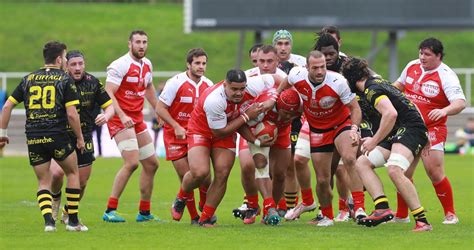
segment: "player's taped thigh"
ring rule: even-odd
[[[405,171],[409,168],[410,164],[409,160],[404,156],[400,154],[396,153],[391,153],[391,154],[387,162],[387,165],[390,166],[397,166],[401,168]]]
[[[370,152],[366,155],[367,158],[375,168],[379,167],[383,167],[386,162],[386,161],[382,152],[377,148],[376,148]]]
[[[269,164],[268,162],[264,168],[255,168],[255,179],[257,179],[270,178],[269,171]]]
[[[131,139],[127,139],[120,141],[121,142],[117,143],[117,146],[120,152],[125,151],[130,151],[139,150],[138,145],[137,139],[135,138],[129,138]]]
[[[150,143],[144,146],[139,148],[139,160],[143,160],[149,157],[154,155],[155,153],[155,149],[153,143],[150,142]]]
[[[295,155],[298,155],[306,158],[311,159],[310,142],[308,139],[303,138],[299,137],[295,146]]]

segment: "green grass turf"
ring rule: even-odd
[[[170,162],[160,159],[161,166],[156,175],[152,207],[153,213],[166,221],[161,223],[138,223],[134,221],[138,207],[138,172],[133,175],[120,201],[119,210],[127,218],[127,223],[117,224],[104,223],[101,219],[114,177],[121,163],[120,159],[110,159],[98,158],[93,167],[93,171],[85,197],[80,205],[80,217],[90,230],[86,233],[70,233],[65,231],[63,225],[58,225],[58,232],[47,234],[43,232],[43,222],[36,201],[37,182],[26,157],[6,157],[0,159],[0,248],[5,249],[112,249],[175,249],[179,248],[200,249],[316,249],[338,248],[351,249],[472,249],[473,243],[473,200],[474,156],[446,156],[447,173],[453,186],[457,211],[461,221],[459,225],[441,225],[444,212],[421,165],[415,177],[415,181],[423,206],[428,210],[427,215],[435,229],[430,233],[411,233],[413,224],[384,224],[374,228],[361,227],[352,222],[348,223],[340,223],[328,228],[319,228],[305,223],[315,216],[315,212],[302,215],[301,220],[294,222],[284,222],[281,226],[273,227],[259,224],[245,225],[238,219],[233,218],[231,210],[241,204],[243,192],[239,180],[240,173],[238,165],[235,165],[230,177],[227,192],[217,211],[218,228],[207,229],[189,225],[189,216],[186,212],[181,222],[172,221],[169,209],[178,189],[178,179]],[[377,170],[385,185],[386,193],[394,209],[396,205],[395,189],[388,180],[385,168]],[[366,206],[369,212],[374,207],[366,194]],[[337,195],[335,195],[334,208],[337,209]]]
[[[0,13],[3,25],[0,25],[0,71],[32,71],[43,65],[41,47],[49,40],[60,40],[66,43],[69,49],[80,49],[85,53],[88,71],[104,71],[111,62],[128,51],[127,40],[129,32],[134,29],[143,29],[149,33],[149,47],[148,56],[153,63],[155,71],[179,71],[185,69],[185,54],[191,47],[202,47],[209,53],[207,76],[216,82],[224,78],[226,71],[235,66],[239,33],[235,31],[199,32],[183,34],[183,10],[181,4],[156,4],[66,3],[33,3],[27,4],[10,1],[1,4]],[[399,72],[410,61],[418,57],[418,43],[429,36],[435,36],[444,42],[446,55],[444,62],[453,68],[474,68],[474,62],[472,58],[473,30],[417,30],[408,32],[399,41]],[[343,44],[341,50],[351,55],[366,56],[370,50],[371,33],[367,31],[342,30]],[[293,53],[306,55],[314,43],[314,32],[291,30],[294,38]],[[377,58],[373,67],[381,75],[388,79],[388,52],[386,48]],[[249,31],[246,34],[242,69],[251,68],[246,52],[253,44],[253,32]],[[378,43],[383,44],[387,38],[387,32],[381,30],[378,34]],[[20,79],[12,79],[8,84],[9,94],[18,83]],[[270,43],[274,31],[270,31],[269,36],[264,39],[264,43]],[[156,79],[155,84],[164,79]]]

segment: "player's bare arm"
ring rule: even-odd
[[[154,109],[156,118],[160,127],[163,125],[163,122],[160,117],[157,113],[156,109],[158,101],[158,99],[156,96],[156,91],[154,86],[152,82],[151,82],[147,85],[145,93],[145,98],[146,98],[150,105]]]
[[[388,98],[389,97],[382,97],[375,107],[381,115],[381,119],[379,128],[376,133],[373,137],[369,137],[363,138],[362,150],[364,153],[372,151],[377,145],[379,143],[386,137],[387,137],[392,130],[395,124],[398,114],[398,113]]]
[[[405,89],[403,84],[397,81],[396,81],[393,83],[391,84],[402,92],[405,90],[403,89]]]
[[[235,132],[236,131],[249,120],[254,119],[261,113],[263,109],[263,105],[259,103],[254,103],[246,110],[244,114],[243,114],[239,117],[227,123],[227,124],[224,128],[218,129],[213,129],[211,130],[214,135],[218,137],[223,137],[228,136]]]
[[[115,115],[115,111],[113,105],[109,105],[104,109],[104,113],[98,114],[95,120],[95,124],[98,126],[102,126],[103,125]]]
[[[15,104],[9,100],[7,100],[2,109],[2,112],[0,124],[0,131],[1,129],[0,136],[0,148],[3,148],[7,143],[8,145],[9,141],[7,133],[7,129],[10,119],[12,110],[15,106]]]
[[[442,109],[434,109],[429,112],[428,117],[430,119],[434,121],[436,121],[446,116],[448,116],[455,115],[459,113],[466,107],[466,103],[464,99],[456,99],[447,106]]]
[[[166,104],[159,100],[158,101],[156,105],[155,110],[156,115],[162,119],[165,122],[170,125],[174,129],[175,135],[177,139],[184,139],[186,136],[186,131],[177,121],[172,118],[170,113],[169,112],[169,108]]]
[[[73,131],[77,139],[77,148],[82,152],[83,152],[85,148],[85,144],[84,139],[82,133],[80,122],[80,118],[76,108],[74,105],[72,105],[66,107],[66,111],[69,124]]]

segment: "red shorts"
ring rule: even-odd
[[[311,152],[332,152],[334,148],[334,139],[342,132],[351,128],[352,122],[349,118],[346,121],[339,125],[335,129],[325,130],[322,132],[314,132],[318,130],[314,128],[310,128],[310,140]]]
[[[166,153],[166,160],[172,160],[170,161],[178,160],[186,156],[187,155],[188,147],[188,143],[186,139],[177,139],[174,133],[174,130],[165,128],[164,131],[163,136]]]
[[[199,134],[194,134],[188,133],[190,134],[187,134],[188,150],[195,146],[204,146],[210,148],[208,149],[215,148],[224,148],[229,149],[235,152],[236,144],[236,133],[233,133],[233,134],[226,137],[220,138],[210,138],[206,136]]]
[[[276,147],[281,149],[285,149],[290,148],[291,143],[290,136],[291,129],[291,125],[290,124],[286,126],[278,128],[278,136],[275,142],[272,146],[272,147]],[[248,142],[241,136],[240,135],[239,145],[239,149],[238,147],[239,152],[246,149],[249,149],[248,144]]]
[[[444,149],[444,145],[446,141],[447,137],[447,128],[444,124],[444,126],[436,126],[428,127],[428,136],[432,147],[437,146],[436,148],[440,147],[439,148],[439,150],[440,150]],[[440,144],[442,145],[437,145]]]
[[[110,137],[112,138],[119,132],[125,129],[125,127],[122,123],[120,119],[116,114],[114,117],[107,122],[107,124],[109,131]],[[143,119],[139,120],[136,120],[132,118],[134,122],[135,123],[134,128],[136,134],[139,134],[147,130],[147,126]]]

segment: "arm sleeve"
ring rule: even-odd
[[[16,104],[20,103],[24,101],[24,94],[23,87],[25,83],[25,78],[23,78],[21,82],[15,89],[12,94],[8,99],[9,100],[16,105]]]
[[[99,106],[103,109],[107,108],[111,103],[112,105],[112,101],[111,99],[105,90],[104,85],[97,79],[96,78],[98,88],[96,92],[96,101]]]
[[[290,71],[288,75],[288,83],[291,85],[293,85],[298,82],[302,80],[303,80],[303,75],[304,75],[302,67],[293,67]]]
[[[171,106],[173,102],[176,97],[177,92],[178,88],[178,83],[172,79],[175,79],[176,77],[173,78],[168,80],[165,85],[158,99],[169,107]]]
[[[74,84],[74,80],[73,82],[72,78],[68,78],[68,80],[66,83],[64,95],[64,98],[65,106],[68,107],[72,105],[77,105],[79,104],[79,100],[76,86]]]
[[[402,83],[400,84],[405,85],[407,76],[407,72],[409,67],[417,61],[415,60],[410,62],[405,66],[405,67],[400,76],[396,81]]]
[[[344,77],[343,80],[337,81],[341,84],[338,85],[338,93],[343,104],[345,104],[345,105],[351,102],[355,97],[356,96],[354,92],[353,94],[350,89],[346,79]]]
[[[107,73],[106,82],[110,82],[117,85],[120,85],[122,81],[125,74],[121,71],[119,66],[117,63],[113,62],[112,64],[107,67]]]
[[[383,92],[382,90],[375,85],[368,86],[370,87],[366,89],[366,96],[367,100],[374,108],[377,106],[378,102],[384,98],[388,98]]]
[[[204,109],[209,127],[209,128],[214,129],[220,129],[226,127],[227,123],[227,116],[225,112],[226,108],[226,104],[223,103],[211,98],[207,98],[204,103]]]
[[[445,94],[449,102],[453,102],[455,100],[459,99],[466,100],[466,99],[460,84],[459,79],[455,73],[453,72],[449,72],[449,73],[445,75],[442,79],[442,87]]]

